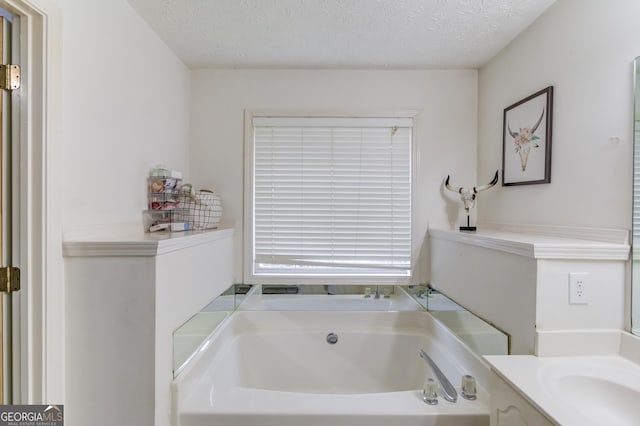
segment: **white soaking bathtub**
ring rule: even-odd
[[[486,364],[470,351],[451,333],[424,311],[387,312],[319,311],[237,311],[214,333],[173,383],[173,425],[178,426],[216,426],[220,425],[265,426],[360,426],[477,426],[489,424],[489,403],[487,389],[489,370]],[[441,398],[435,407],[422,402],[422,389],[426,377],[436,377],[418,354],[418,349],[424,349],[435,361],[459,392],[461,375],[473,374],[478,382],[478,398],[472,402],[459,397],[455,404]],[[334,345],[327,342],[329,332],[339,337]]]

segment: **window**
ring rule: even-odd
[[[343,277],[351,280],[355,277],[366,277],[371,282],[386,278],[399,282],[398,277],[409,277],[411,269],[411,198],[412,154],[411,141],[413,120],[408,118],[253,117],[250,153],[249,205],[248,218],[251,265],[247,282],[270,282],[264,278],[297,277],[296,282],[305,283],[304,277]]]

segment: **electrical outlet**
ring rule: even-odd
[[[569,304],[588,304],[588,300],[589,274],[587,273],[569,273]]]

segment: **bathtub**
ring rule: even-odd
[[[489,424],[489,403],[487,389],[489,370],[486,364],[470,351],[451,333],[424,311],[383,312],[325,311],[237,311],[217,330],[212,334],[189,364],[172,384],[173,424],[177,426],[208,426],[213,425],[274,426],[300,425],[309,426],[384,426],[472,426]],[[455,404],[440,398],[438,405],[430,406],[421,401],[425,377],[436,377],[418,354],[420,348],[425,350],[459,391],[462,374],[473,374],[478,380],[478,398],[472,402],[459,397]],[[334,333],[338,339],[334,345],[327,342],[328,333]]]

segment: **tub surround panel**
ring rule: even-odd
[[[155,325],[156,335],[155,369],[156,425],[161,425],[170,417],[170,382],[173,378],[173,331],[175,330],[214,299],[228,289],[233,283],[232,271],[233,261],[231,257],[233,230],[208,232],[214,236],[220,232],[224,234],[224,238],[217,238],[203,244],[199,235],[194,235],[192,248],[180,243],[184,248],[156,256],[156,271],[157,283],[163,283],[157,286],[155,295],[156,307]]]
[[[66,304],[67,308],[66,351],[68,355],[67,374],[68,392],[66,404],[71,407],[75,424],[109,425],[168,426],[170,417],[170,383],[173,378],[172,345],[172,332],[232,284],[233,261],[231,257],[233,229],[193,233],[143,234],[141,230],[131,234],[119,233],[75,239],[64,243],[65,263],[67,274]],[[95,416],[103,406],[118,407],[117,418]]]
[[[529,354],[534,352],[535,327],[536,269],[536,260],[528,256],[467,243],[479,241],[479,236],[454,235],[459,233],[431,229],[431,285],[470,311],[491,323],[511,337],[510,344],[511,354]]]
[[[512,232],[516,225],[494,226],[475,233],[464,233],[430,228],[432,285],[467,308],[511,335],[511,354],[552,353],[556,351],[553,334],[536,337],[536,332],[575,331],[578,337],[581,332],[619,330],[624,327],[624,283],[625,263],[630,253],[626,231],[573,228],[550,227],[550,235],[544,235],[545,227],[522,227],[533,230],[535,234],[520,234]],[[586,305],[569,305],[569,275],[572,271],[589,273]],[[600,240],[586,240],[587,236],[594,236]]]

